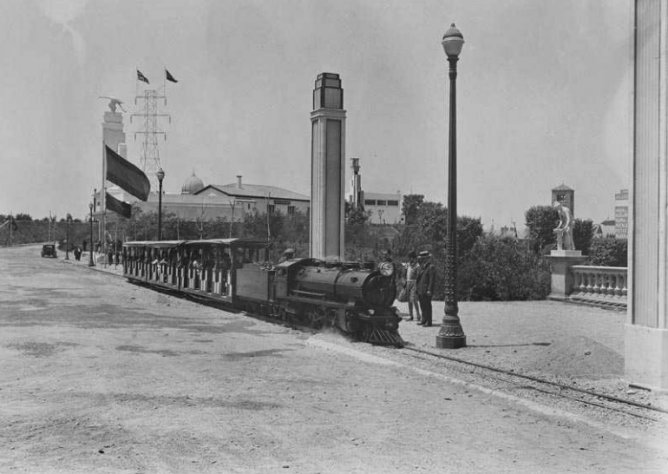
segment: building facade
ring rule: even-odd
[[[373,224],[398,224],[404,222],[404,218],[401,212],[401,202],[402,198],[400,192],[394,193],[380,193],[364,192],[364,210],[369,213],[369,222]]]
[[[626,239],[628,236],[629,208],[628,204],[629,198],[629,193],[628,189],[622,189],[620,192],[615,194],[615,200],[616,202],[614,215],[615,217],[614,223],[615,227],[615,237]]]

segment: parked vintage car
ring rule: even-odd
[[[41,255],[43,257],[48,257],[57,258],[57,254],[56,247],[54,244],[45,244],[42,246]]]

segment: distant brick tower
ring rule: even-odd
[[[551,200],[550,205],[556,201],[560,202],[564,206],[569,208],[572,216],[575,216],[574,201],[574,190],[563,184],[551,190]]]
[[[345,179],[345,128],[346,112],[343,108],[343,91],[339,74],[323,73],[318,75],[313,93],[313,109],[311,113],[312,131],[312,156],[310,238],[310,257],[331,260],[343,260],[345,254],[344,247]]]

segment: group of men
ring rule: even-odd
[[[418,254],[412,250],[408,255],[409,259],[404,268],[402,280],[403,289],[407,297],[409,312],[409,316],[408,321],[414,321],[413,312],[415,310],[418,325],[428,327],[432,327],[432,301],[435,278],[435,270],[431,261],[431,255],[429,251],[422,251]],[[383,260],[386,262],[393,262],[390,249],[383,251]],[[395,276],[400,271],[400,267],[395,265]]]

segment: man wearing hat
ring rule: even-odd
[[[279,259],[279,263],[289,260],[294,258],[295,251],[291,248],[287,248],[283,253],[282,257]]]
[[[427,327],[432,327],[432,299],[435,276],[435,271],[431,261],[431,254],[427,251],[421,251],[418,256],[419,267],[416,282],[418,299],[422,314],[422,321],[419,325]]]

